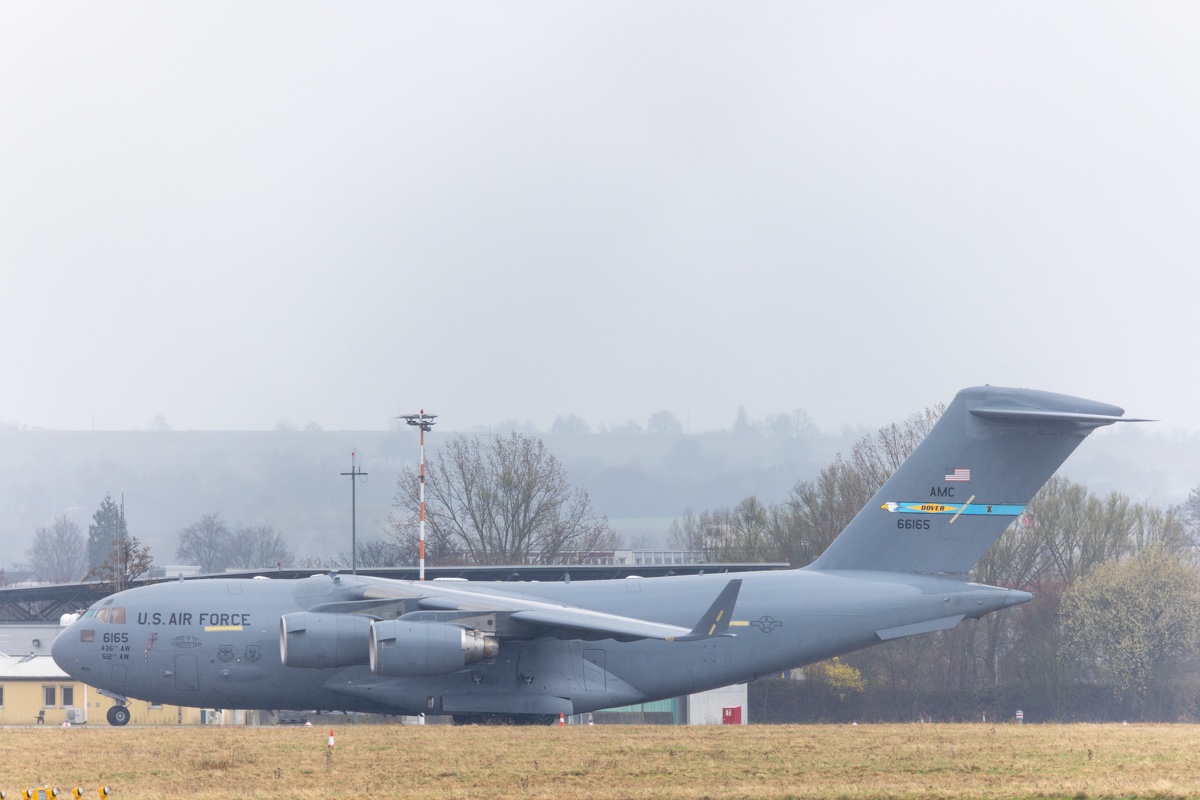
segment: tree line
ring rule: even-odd
[[[426,469],[426,551],[429,564],[562,564],[618,545],[619,537],[603,515],[596,514],[586,490],[571,485],[564,467],[539,438],[515,432],[505,437],[465,437],[452,439],[430,459]],[[38,529],[26,557],[36,580],[58,583],[119,573],[126,584],[131,578],[127,566],[142,563],[128,553],[119,554],[137,540],[128,533],[123,510],[107,495],[94,515],[86,539],[77,524],[62,516],[49,527]],[[334,556],[294,556],[283,535],[269,525],[228,526],[217,513],[208,513],[178,531],[175,557],[209,575],[232,568],[251,569],[286,565],[316,568],[346,568],[353,562],[345,550]],[[367,568],[417,563],[420,533],[420,479],[410,467],[399,479],[394,501],[395,511],[382,538],[357,542],[357,564]],[[146,569],[150,567],[149,548],[140,548]]]
[[[1034,601],[1015,610],[992,614],[940,633],[897,640],[805,670],[803,681],[778,681],[776,686],[756,687],[762,716],[784,720],[982,716],[988,704],[1027,703],[1027,718],[1066,719],[1129,717],[1152,719],[1200,718],[1196,698],[1200,683],[1200,576],[1195,549],[1200,531],[1200,486],[1180,505],[1164,508],[1136,502],[1118,491],[1098,495],[1062,476],[1053,476],[980,561],[971,577],[979,582],[1031,591]],[[854,517],[930,430],[945,408],[938,407],[864,437],[812,480],[798,482],[782,504],[763,504],[751,495],[729,509],[686,510],[671,528],[673,546],[698,550],[710,561],[786,561],[798,566],[812,562]],[[850,669],[856,674],[850,688],[838,677]]]
[[[108,493],[95,512],[86,537],[79,525],[64,515],[55,518],[50,526],[36,528],[30,547],[26,551],[27,563],[14,565],[30,572],[33,579],[49,583],[66,583],[78,580],[96,580],[116,591],[123,589],[134,579],[148,571],[152,562],[149,549],[128,532],[123,508]]]
[[[96,579],[120,589],[149,570],[154,561],[149,548],[129,533],[124,511],[109,494],[101,501],[85,536],[80,526],[65,516],[56,517],[50,526],[38,528],[26,553],[26,562],[17,566],[29,570],[33,579],[51,584]],[[282,535],[269,525],[248,525],[231,528],[214,512],[179,530],[176,556],[185,563],[198,566],[203,573],[218,573],[230,568],[248,569],[290,565],[295,560]]]
[[[560,415],[555,418],[549,430],[550,434],[575,436],[584,435],[681,437],[687,432],[684,423],[670,410],[660,410],[649,415],[645,425],[631,419],[619,424],[600,425],[594,428],[576,414]],[[726,431],[739,436],[765,436],[778,439],[812,436],[817,428],[807,413],[799,409],[786,413],[770,414],[760,419],[751,418],[745,406],[739,406],[734,421]],[[506,427],[530,433],[529,427],[506,422]]]

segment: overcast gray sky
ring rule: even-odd
[[[321,3],[12,3],[0,4],[0,421],[62,429],[147,428],[157,413],[176,429],[252,429],[315,421],[327,429],[377,429],[423,405],[453,430],[515,418],[547,427],[557,414],[575,413],[596,427],[670,409],[694,430],[729,426],[740,404],[753,416],[804,408],[821,427],[892,422],[974,383],[1026,386],[1093,397],[1188,430],[1200,430],[1200,379],[1189,358],[1200,332],[1195,311],[1200,280],[1200,6],[1189,3]]]

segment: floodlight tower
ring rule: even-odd
[[[437,415],[425,413],[423,409],[418,414],[404,415],[400,417],[404,419],[408,425],[418,427],[420,431],[419,499],[420,512],[419,521],[419,580],[424,582],[425,562],[425,509],[424,496],[425,492],[424,449],[424,433],[432,430]]]

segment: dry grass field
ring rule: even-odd
[[[65,790],[82,783],[91,797],[102,782],[114,789],[113,797],[328,798],[336,797],[503,798],[1062,798],[1200,797],[1200,727],[1183,725],[971,725],[756,726],[736,727],[579,726],[532,728],[421,726],[344,726],[335,728],[336,748],[331,769],[326,763],[327,728],[12,728],[0,730],[0,788],[17,797],[21,788],[45,783]]]

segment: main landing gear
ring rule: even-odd
[[[130,712],[127,706],[121,705],[115,705],[110,707],[107,713],[107,720],[110,725],[119,727],[127,724],[130,720]]]

